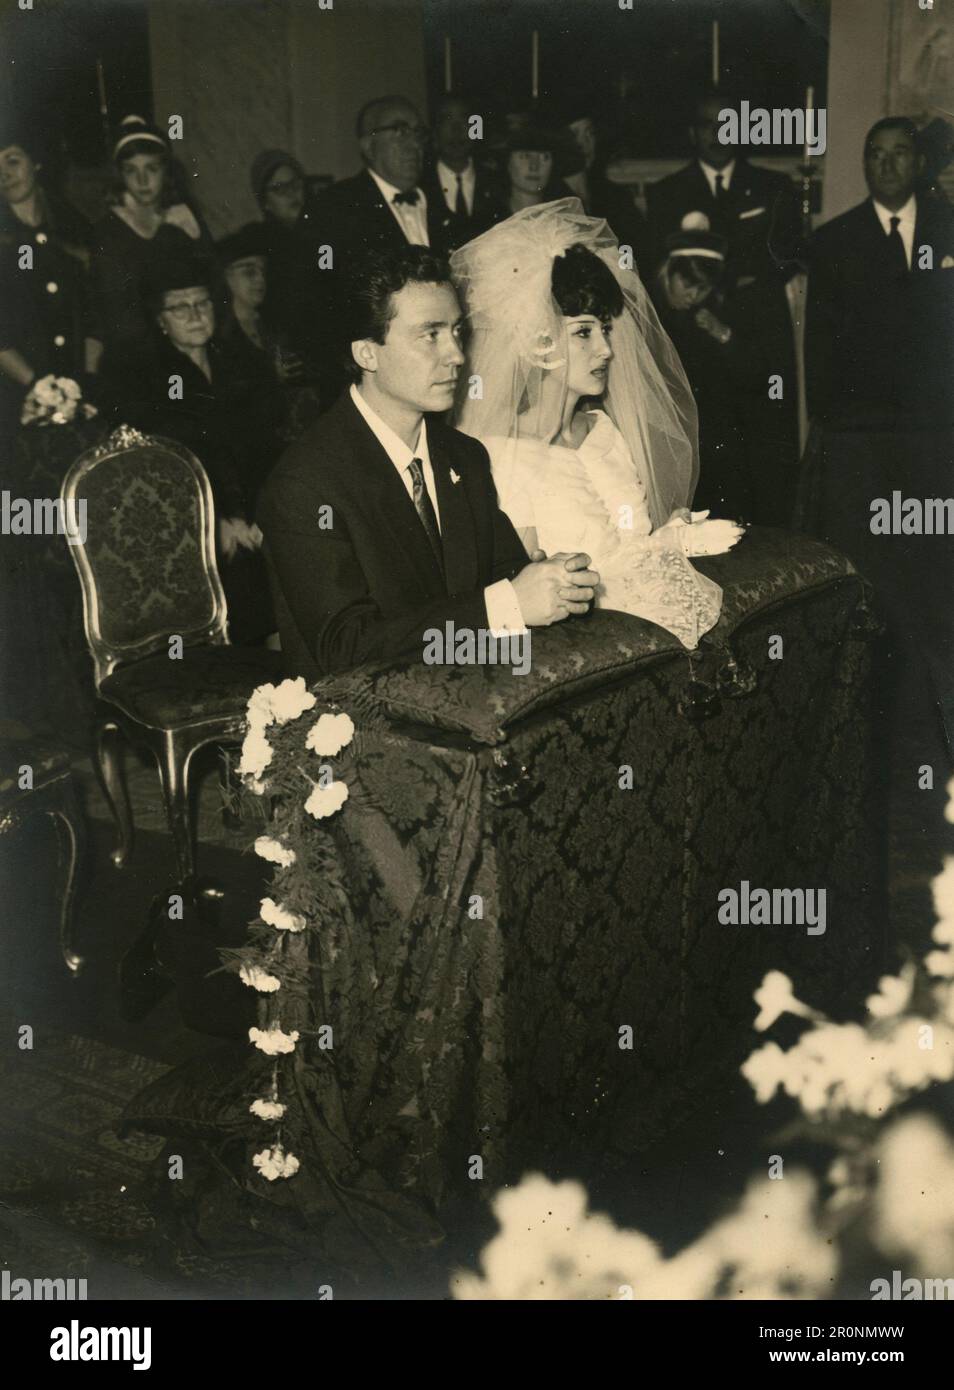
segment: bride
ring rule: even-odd
[[[594,603],[648,619],[671,632],[691,651],[719,619],[721,588],[693,568],[689,556],[723,553],[743,535],[740,525],[687,510],[698,476],[695,405],[684,371],[635,271],[621,268],[623,256],[605,222],[585,215],[578,199],[566,198],[521,211],[455,252],[450,262],[472,329],[468,397],[459,404],[455,424],[487,446],[501,507],[509,516],[531,558],[560,551],[585,552],[601,578]]]

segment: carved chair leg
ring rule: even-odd
[[[194,749],[184,749],[177,741],[174,732],[165,732],[160,757],[160,775],[168,822],[173,839],[180,884],[189,891],[193,888],[195,867],[192,823],[188,784],[189,769]]]
[[[75,974],[82,967],[83,959],[74,949],[75,914],[78,866],[83,860],[86,840],[85,825],[71,787],[64,797],[62,806],[48,811],[57,828],[60,846],[60,859],[59,866],[62,879],[60,906],[60,945],[67,967]]]
[[[100,724],[96,732],[95,751],[98,771],[105,794],[116,823],[119,837],[119,844],[110,857],[117,868],[124,867],[129,857],[133,841],[133,819],[123,773],[121,732],[117,723],[108,719]]]
[[[242,825],[242,820],[237,808],[240,803],[240,787],[236,770],[239,759],[234,746],[220,745],[218,749],[220,791],[222,798],[222,818],[223,826],[227,831],[238,830]]]

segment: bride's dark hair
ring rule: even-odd
[[[574,243],[568,247],[565,254],[554,259],[551,277],[551,290],[562,315],[568,318],[589,314],[603,321],[617,317],[623,312],[624,300],[621,288],[609,267],[597,256],[581,243]]]

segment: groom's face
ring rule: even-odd
[[[465,359],[461,346],[463,320],[457,296],[451,284],[430,284],[410,283],[393,295],[391,301],[392,314],[383,345],[367,339],[353,345],[356,359],[365,370],[372,371],[377,389],[402,404],[423,412],[445,412],[453,403],[457,378]]]

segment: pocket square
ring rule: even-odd
[[[452,468],[450,470],[450,476],[452,483],[456,484],[460,483],[461,479],[460,475]]]
[[[767,212],[765,206],[747,210],[739,213],[739,220],[749,219]]]
[[[941,263],[941,269],[949,269],[954,268],[954,256],[948,255],[944,257]]]

